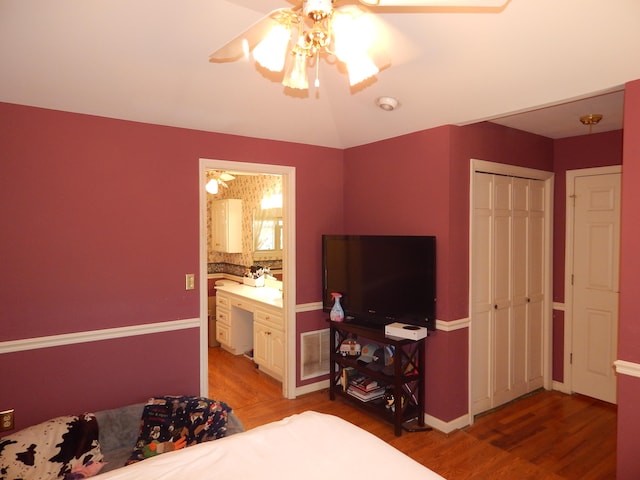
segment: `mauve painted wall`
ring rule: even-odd
[[[620,293],[620,311],[618,359],[640,364],[640,297],[639,293],[640,275],[640,222],[638,222],[640,201],[640,80],[626,84],[624,110],[624,144],[622,186],[621,256]],[[640,455],[638,455],[638,433],[640,429],[640,378],[628,375],[618,375],[618,424],[617,479],[622,480],[640,479]]]
[[[546,138],[487,123],[464,127],[444,126],[349,149],[345,153],[345,229],[347,233],[437,235],[437,319],[445,321],[463,319],[468,316],[469,185],[470,159],[473,158],[552,171],[552,141]],[[466,414],[468,409],[468,331],[464,329],[450,332],[438,331],[428,339],[426,369],[427,413],[444,421],[450,421]]]
[[[199,345],[199,330],[195,328],[171,332],[24,351],[2,355],[0,359],[0,377],[3,383],[0,401],[4,408],[16,408],[16,428],[22,428],[58,415],[75,414],[143,402],[153,395],[176,394],[199,395],[199,350],[192,345]]]
[[[0,178],[0,250],[4,256],[0,288],[0,341],[13,340],[199,317],[199,292],[184,290],[184,274],[199,272],[199,223],[198,184],[199,158],[205,158],[296,166],[297,303],[312,302],[320,299],[320,257],[319,234],[342,227],[342,150],[255,139],[137,123],[0,103],[2,174]],[[0,355],[0,369],[0,390],[0,409],[15,408],[17,428],[68,412],[71,405],[90,410],[136,401],[164,392],[199,394],[198,329],[183,332],[131,337],[122,353],[122,341],[113,340]],[[51,391],[51,378],[61,388]]]

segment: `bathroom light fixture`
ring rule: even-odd
[[[228,189],[227,181],[235,180],[235,176],[234,176],[227,172],[221,171],[210,171],[207,176],[210,177],[205,186],[206,191],[211,194],[217,194],[219,191],[219,187],[220,185]]]
[[[596,125],[602,120],[603,116],[602,114],[589,114],[584,116],[580,117],[580,122],[585,125],[589,125],[589,133],[593,132],[592,131],[593,126]]]
[[[217,180],[215,179],[211,179],[206,183],[205,190],[210,194],[217,194],[219,189]]]

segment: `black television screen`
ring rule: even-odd
[[[380,328],[389,323],[398,322],[422,326],[435,331],[436,275],[435,236],[348,235],[322,235],[323,297],[323,311],[330,312],[334,302],[331,293],[337,292],[342,295],[341,304],[345,313],[345,321]]]

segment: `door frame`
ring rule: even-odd
[[[468,310],[469,314],[468,357],[468,423],[473,425],[475,416],[472,412],[472,401],[473,397],[471,376],[473,356],[473,346],[472,342],[474,324],[472,316],[474,286],[472,282],[473,276],[473,253],[474,173],[478,172],[490,174],[511,176],[545,181],[545,208],[547,213],[545,220],[544,261],[545,266],[544,291],[545,298],[543,310],[543,379],[544,388],[548,390],[552,389],[552,323],[553,303],[552,299],[553,261],[552,249],[553,243],[553,214],[554,172],[522,167],[471,158],[470,162],[469,215],[469,289]]]
[[[278,165],[199,158],[199,248],[200,332],[200,390],[202,396],[208,396],[208,308],[207,299],[208,295],[207,250],[207,216],[205,182],[205,171],[210,170],[228,170],[241,173],[260,173],[282,175],[283,199],[284,246],[283,255],[283,311],[285,322],[285,370],[282,382],[282,391],[284,398],[295,399],[296,375],[296,248],[295,239],[296,225],[295,198],[296,188],[295,167]]]
[[[622,174],[622,166],[618,165],[598,167],[570,170],[566,170],[566,205],[565,244],[564,313],[563,382],[553,382],[556,389],[566,393],[573,393],[571,356],[573,333],[573,300],[572,269],[574,234],[574,210],[572,206],[571,197],[574,193],[574,185],[576,177],[615,174]]]

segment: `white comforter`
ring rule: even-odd
[[[392,478],[436,480],[443,478],[420,464],[375,436],[335,416],[308,411],[239,434],[164,454],[97,476],[101,480],[125,479],[130,480],[222,479],[244,480],[287,479],[324,480],[335,478],[383,479]]]

